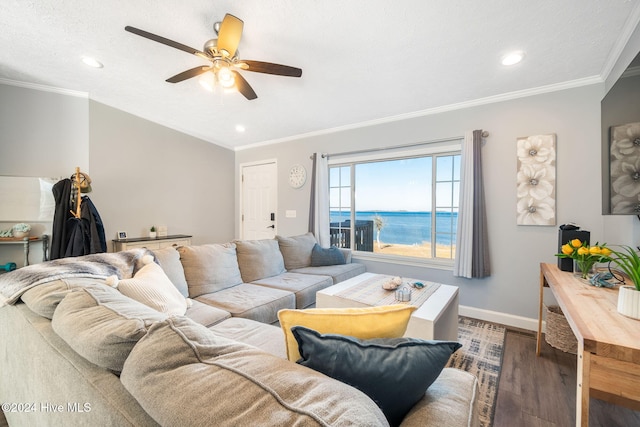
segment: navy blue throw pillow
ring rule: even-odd
[[[394,338],[363,340],[348,336],[333,334],[321,334],[317,331],[300,326],[294,326],[291,330],[298,343],[301,358],[297,363],[306,366],[354,387],[365,393],[380,407],[391,426],[398,426],[410,410],[424,395],[427,389],[437,378],[453,353],[463,345],[450,341],[430,341],[411,338]]]
[[[331,246],[330,248],[322,248],[317,242],[312,249],[311,258],[311,267],[326,266],[343,264],[347,263],[344,256],[340,249],[335,246]]]

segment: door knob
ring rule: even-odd
[[[265,227],[267,228],[271,228],[275,229],[275,225],[272,224],[272,225]]]

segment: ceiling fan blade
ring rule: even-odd
[[[166,45],[206,59],[210,58],[203,52],[188,46],[180,43],[152,33],[130,26],[126,26],[125,29],[127,31],[149,39]]]
[[[256,99],[257,95],[247,81],[236,71],[232,71],[234,75],[235,79],[235,85],[237,89],[241,94],[245,96],[246,99],[251,100]]]
[[[227,52],[229,57],[233,57],[236,52],[242,35],[243,27],[243,21],[232,15],[226,14],[220,26],[217,45],[218,50],[223,50]]]
[[[206,66],[198,66],[180,73],[167,79],[166,78],[166,82],[173,83],[177,83],[199,75],[212,69],[212,67]]]
[[[249,60],[242,60],[241,62],[247,65],[248,68],[241,67],[249,71],[269,74],[293,77],[301,77],[303,71],[299,68],[283,65],[266,62]]]

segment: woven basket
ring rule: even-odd
[[[577,354],[577,340],[570,327],[559,306],[546,306],[546,327],[545,340],[549,345],[562,351],[573,354]]]

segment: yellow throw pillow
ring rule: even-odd
[[[298,344],[291,331],[292,326],[303,326],[323,334],[337,334],[351,336],[361,339],[388,338],[398,338],[403,336],[411,315],[417,308],[416,306],[397,304],[393,305],[358,308],[315,308],[303,310],[289,309],[283,309],[278,312],[279,321],[285,335],[285,342],[287,349],[287,356],[289,360],[295,362],[301,357],[298,348]]]

